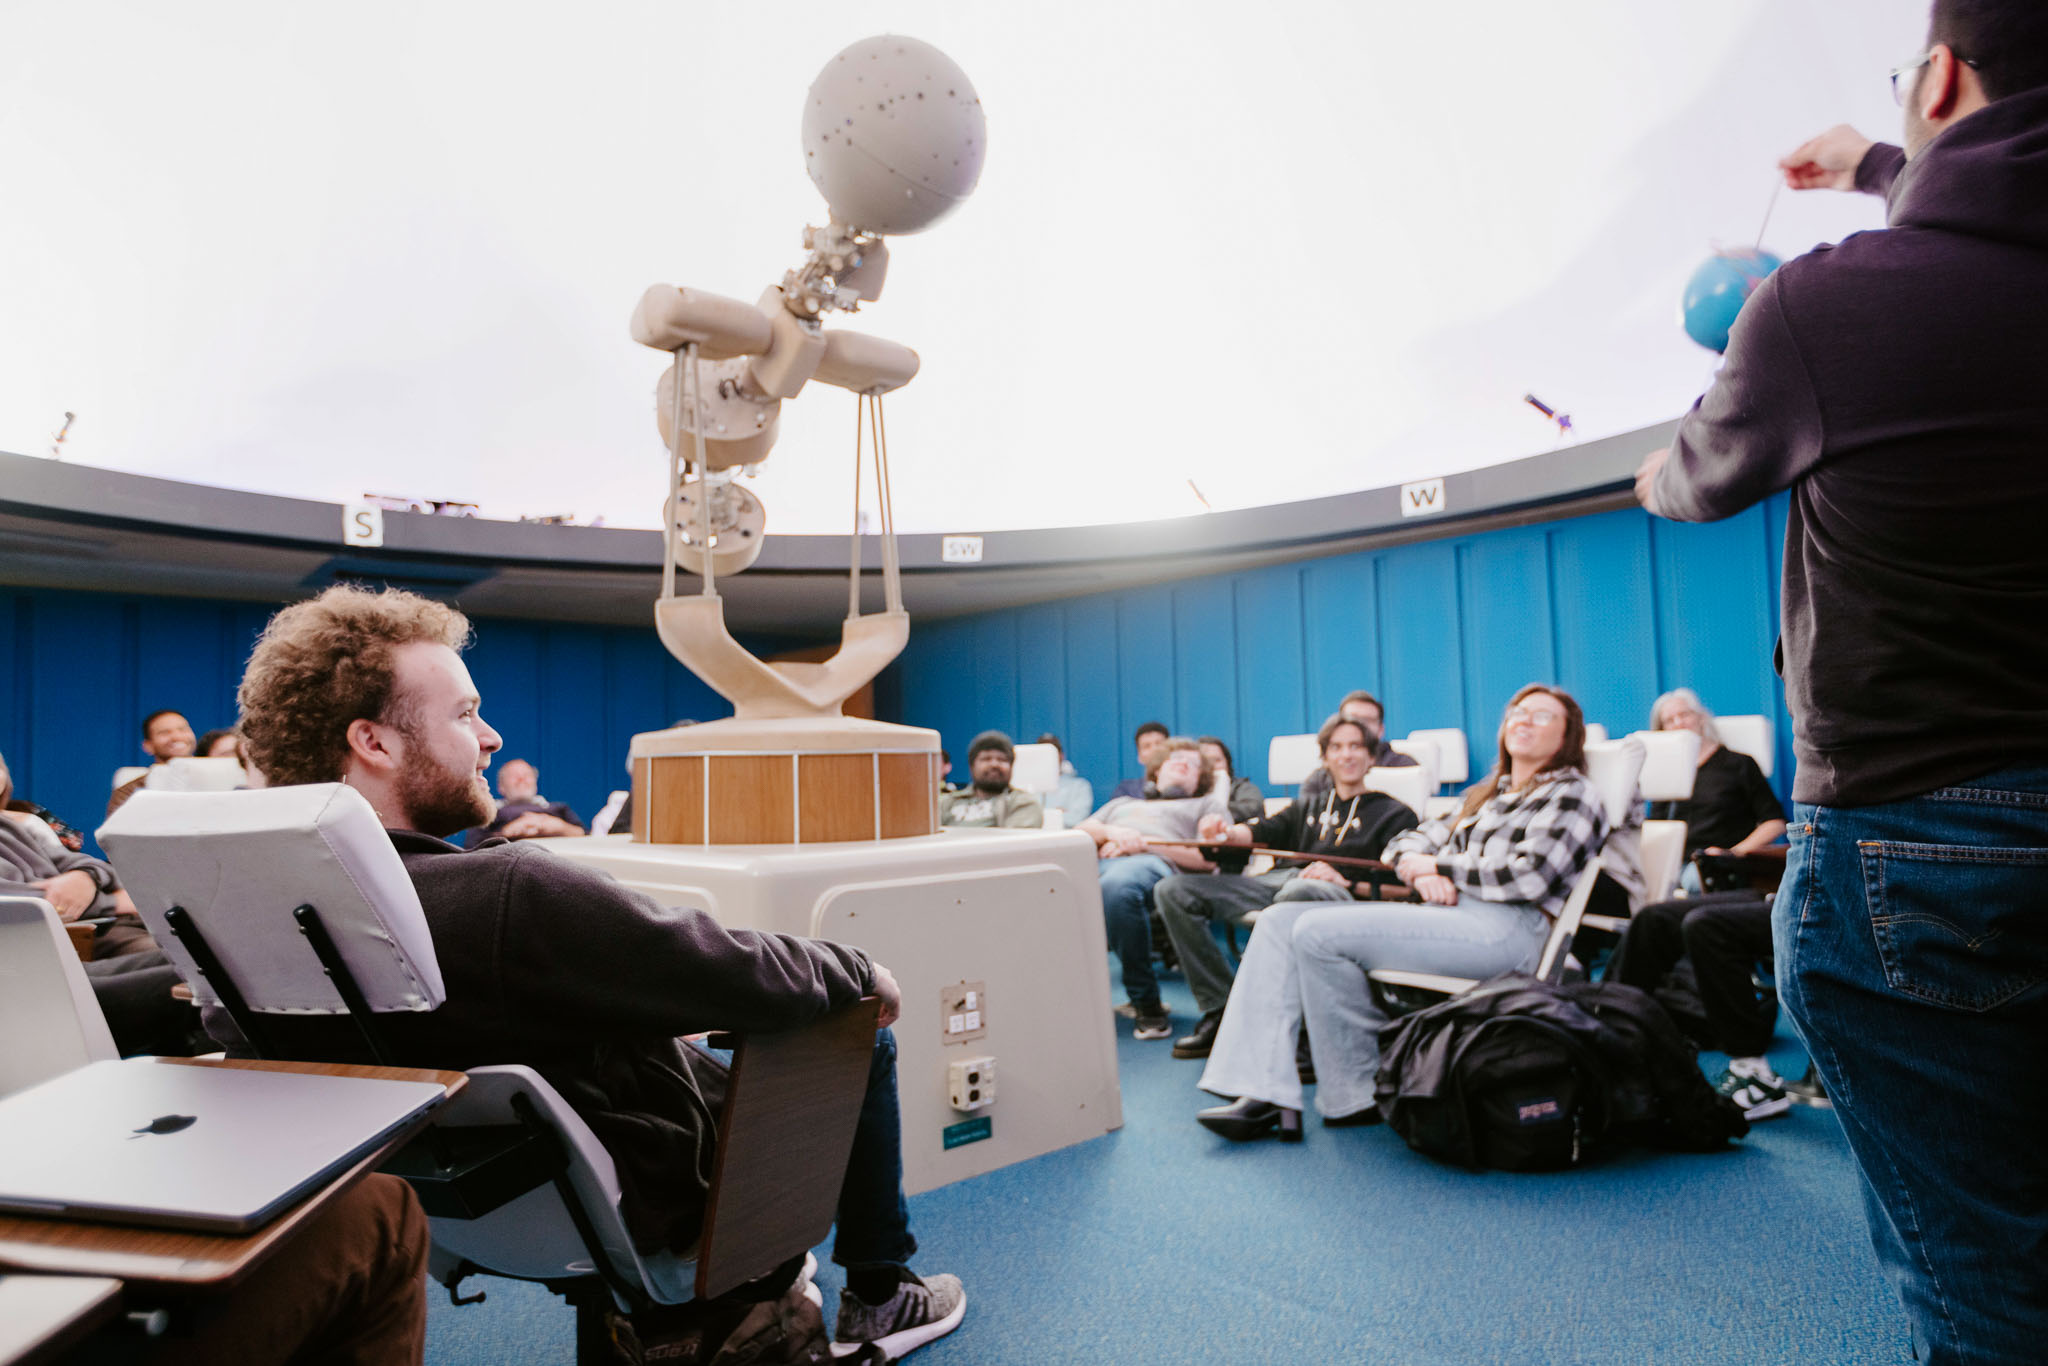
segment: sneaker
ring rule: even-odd
[[[1762,1069],[1762,1077],[1737,1070],[1733,1064],[1717,1080],[1715,1090],[1742,1109],[1746,1120],[1755,1122],[1783,1115],[1791,1108],[1792,1102],[1784,1090],[1781,1081],[1766,1065]]]
[[[1162,1005],[1155,1005],[1147,1008],[1141,1008],[1134,1018],[1133,1038],[1139,1040],[1167,1038],[1172,1035],[1174,1028],[1170,1016]]]
[[[1800,1079],[1783,1082],[1782,1088],[1792,1103],[1821,1109],[1832,1109],[1832,1103],[1815,1068],[1810,1063],[1807,1071]]]
[[[848,1292],[842,1292],[832,1348],[835,1357],[847,1357],[873,1346],[890,1361],[955,1330],[963,1319],[966,1302],[961,1282],[951,1274],[939,1274],[923,1280],[905,1271],[906,1278],[889,1300],[880,1305],[869,1305]]]
[[[1130,1001],[1124,1001],[1113,1006],[1113,1014],[1125,1018],[1135,1018],[1138,1013],[1137,1008]]]

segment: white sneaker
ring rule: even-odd
[[[966,1298],[959,1279],[951,1274],[938,1274],[926,1279],[913,1278],[903,1282],[885,1304],[870,1306],[847,1291],[842,1291],[832,1350],[835,1356],[849,1356],[872,1344],[892,1361],[955,1330],[964,1317]]]

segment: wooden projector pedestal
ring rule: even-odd
[[[759,845],[864,841],[929,835],[938,832],[939,734],[931,730],[835,716],[767,719],[729,719],[635,736],[631,746],[632,840],[638,844]]]

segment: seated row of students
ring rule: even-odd
[[[1327,1125],[1375,1124],[1380,1118],[1374,1099],[1379,1030],[1387,1021],[1366,977],[1374,969],[1403,969],[1479,979],[1536,966],[1552,922],[1587,863],[1606,847],[1612,873],[1633,904],[1642,895],[1640,865],[1625,841],[1617,849],[1605,804],[1585,773],[1585,721],[1577,702],[1561,689],[1532,683],[1515,694],[1502,721],[1495,769],[1468,791],[1458,813],[1392,834],[1380,854],[1419,901],[1334,904],[1299,898],[1277,901],[1261,915],[1216,1030],[1200,1086],[1230,1102],[1199,1113],[1201,1123],[1228,1138],[1244,1140],[1277,1130],[1286,1139],[1299,1138],[1304,1090],[1296,1053],[1298,1031],[1306,1023],[1317,1086],[1316,1107]],[[1249,843],[1250,830],[1231,833]]]

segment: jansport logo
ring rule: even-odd
[[[1561,1117],[1561,1107],[1555,1099],[1544,1099],[1521,1104],[1518,1108],[1518,1122],[1524,1125],[1551,1121]]]

